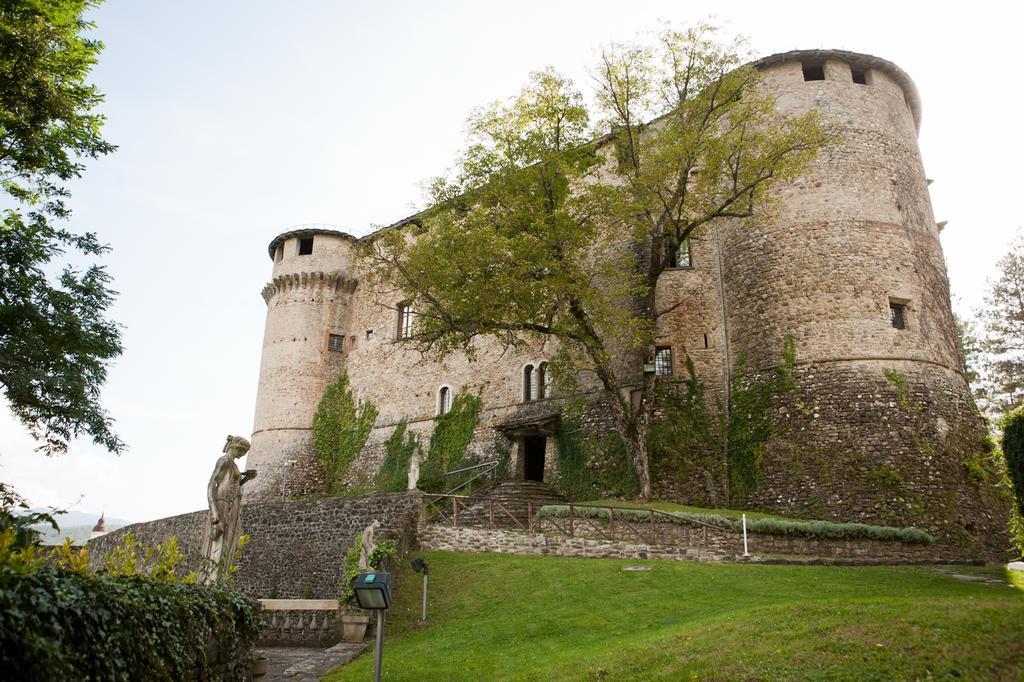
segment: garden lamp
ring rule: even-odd
[[[427,588],[429,571],[429,567],[423,559],[418,557],[411,561],[411,567],[418,573],[422,572],[423,576],[422,609],[421,622],[427,621]]]
[[[383,634],[385,611],[391,604],[391,593],[392,577],[390,573],[382,572],[361,572],[353,582],[352,587],[360,608],[376,611],[377,619],[377,626],[374,677],[375,682],[379,682],[381,678],[383,643]]]

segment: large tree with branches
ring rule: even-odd
[[[647,442],[659,377],[644,367],[653,361],[658,321],[674,307],[657,307],[657,281],[683,242],[720,221],[740,221],[765,215],[773,186],[800,175],[831,136],[814,114],[781,119],[740,43],[718,43],[712,27],[699,26],[686,30],[663,29],[653,44],[614,45],[604,50],[593,73],[595,106],[589,107],[572,83],[552,70],[535,73],[518,97],[474,111],[469,120],[469,142],[454,177],[432,183],[432,205],[410,229],[386,231],[368,243],[366,251],[376,281],[397,287],[418,312],[416,327],[406,342],[435,357],[463,351],[473,358],[479,338],[492,338],[507,349],[552,340],[559,349],[551,364],[561,387],[574,392],[593,390],[600,396],[633,461],[643,500],[651,495]],[[607,133],[595,138],[591,118]]]

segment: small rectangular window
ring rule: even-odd
[[[298,255],[311,255],[313,252],[313,245],[314,237],[309,237],[307,238],[300,238],[298,246]]]
[[[366,340],[369,341],[372,339],[374,332],[375,331],[371,329],[366,331]]]
[[[851,69],[853,83],[858,84],[867,85],[866,71],[862,69],[852,68]]]
[[[355,335],[349,337],[349,343],[348,347],[349,351],[351,351],[355,349],[357,344],[357,336],[353,336]]]
[[[901,330],[906,329],[906,304],[890,301],[890,315],[892,326],[897,329]]]
[[[679,247],[669,254],[669,259],[668,267],[673,268],[688,268],[692,267],[690,240],[684,238]]]
[[[704,347],[705,349],[709,348],[709,339],[707,334],[703,334]]]
[[[658,376],[672,376],[672,352],[671,347],[657,347],[655,355],[655,374]]]
[[[328,350],[335,352],[344,352],[345,339],[344,335],[333,334],[329,334],[328,345]]]
[[[825,81],[824,64],[816,64],[802,63],[803,76],[805,81]]]

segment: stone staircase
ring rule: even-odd
[[[449,512],[437,518],[437,522],[453,525],[473,527],[516,528],[530,526],[529,519],[530,511],[534,514],[543,506],[554,504],[565,504],[565,499],[545,484],[538,481],[506,481],[479,491],[466,500],[460,501],[457,519]]]

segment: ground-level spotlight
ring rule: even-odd
[[[380,572],[369,572],[359,574],[352,585],[353,590],[360,608],[376,611],[377,623],[374,675],[375,682],[380,682],[382,667],[383,639],[383,632],[385,616],[385,610],[390,606],[392,578],[390,573]]]
[[[422,572],[423,576],[422,607],[421,622],[427,621],[427,595],[429,568],[425,561],[421,558],[416,558],[411,561],[412,568],[418,573]]]

